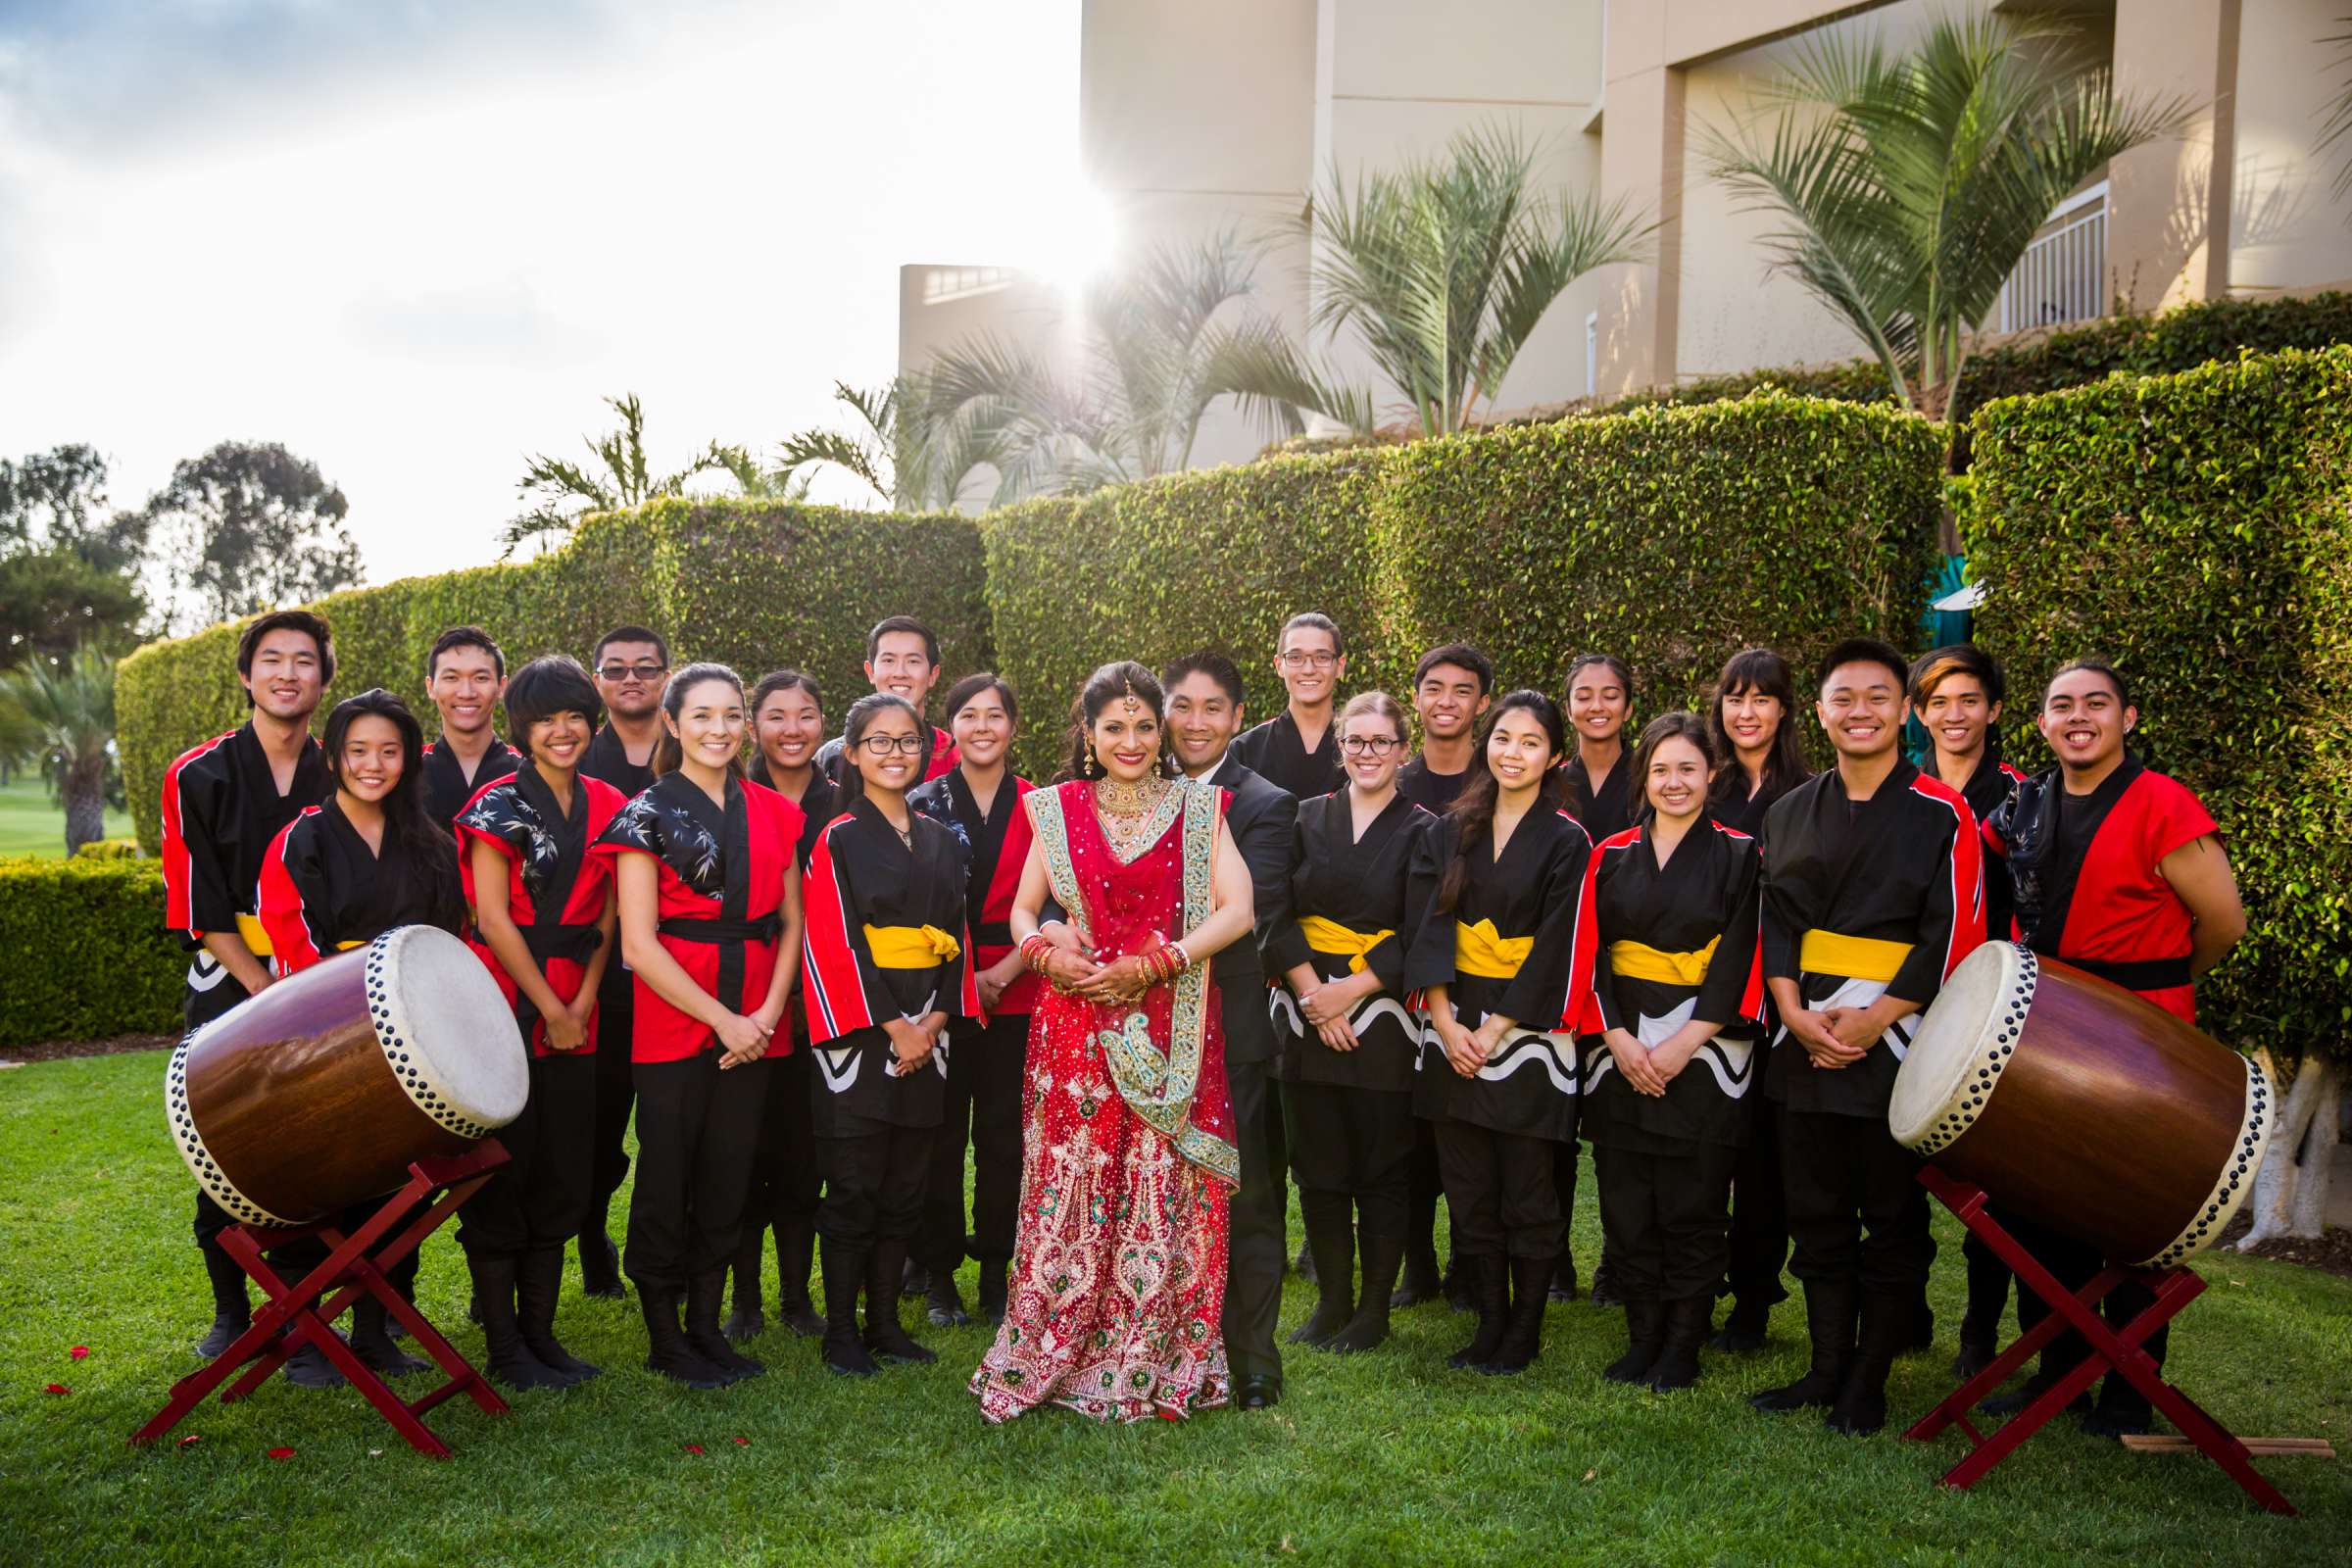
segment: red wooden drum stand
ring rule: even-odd
[[[2187,1396],[2164,1381],[2154,1360],[2139,1348],[2144,1339],[2179,1313],[2206,1288],[2201,1276],[2178,1264],[2154,1270],[2106,1266],[2078,1293],[2068,1290],[1987,1212],[1984,1190],[1946,1175],[1930,1163],[1919,1171],[1920,1182],[2014,1271],[2022,1289],[2030,1289],[2052,1308],[2043,1319],[1998,1354],[1983,1372],[1964,1383],[1904,1434],[1907,1440],[1926,1441],[1956,1425],[1972,1445],[1972,1452],[1942,1477],[1939,1485],[1964,1490],[1975,1484],[2111,1369],[2121,1374],[2259,1503],[2272,1512],[2292,1515],[2297,1510],[2253,1468],[2247,1448]],[[2089,1343],[2090,1354],[2026,1408],[1985,1437],[1969,1420],[1973,1409],[2070,1326]],[[2110,1327],[2098,1311],[2099,1301],[2115,1287],[2134,1277],[2155,1295],[2155,1302],[2119,1330]]]
[[[267,1297],[248,1330],[219,1357],[174,1385],[168,1404],[130,1438],[133,1445],[150,1445],[205,1401],[215,1389],[244,1369],[220,1396],[223,1403],[239,1400],[260,1388],[302,1344],[315,1345],[414,1448],[431,1457],[448,1458],[451,1450],[422,1423],[422,1415],[460,1393],[468,1396],[485,1414],[505,1414],[510,1406],[387,1279],[387,1269],[413,1252],[510,1158],[496,1140],[485,1140],[462,1156],[418,1159],[409,1166],[410,1179],[348,1236],[329,1220],[284,1229],[232,1225],[220,1234],[220,1244]],[[403,1401],[329,1327],[364,1292],[373,1295],[409,1331],[417,1346],[448,1374],[450,1380],[415,1401]],[[331,1249],[329,1256],[297,1283],[287,1284],[263,1256],[263,1250],[301,1235],[317,1235]]]

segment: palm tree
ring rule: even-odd
[[[1545,200],[1533,191],[1536,153],[1512,131],[1491,128],[1456,135],[1443,160],[1410,162],[1398,169],[1362,172],[1349,184],[1335,168],[1294,227],[1312,246],[1313,325],[1335,333],[1350,327],[1389,382],[1404,397],[1423,435],[1463,429],[1483,402],[1490,406],[1513,363],[1545,312],[1578,277],[1603,265],[1638,260],[1646,226],[1633,220],[1621,200],[1603,204],[1588,193]]]
[[[65,850],[72,857],[84,843],[103,839],[106,785],[115,727],[114,660],[95,647],[81,647],[58,662],[38,656],[0,676],[0,733],[12,736],[24,760],[38,759],[66,808]]]
[[[1255,263],[1229,230],[1194,244],[1162,244],[1138,263],[1087,286],[1078,305],[1086,361],[1074,378],[1004,338],[985,334],[940,352],[921,376],[917,426],[940,473],[954,472],[962,454],[957,439],[979,443],[999,474],[998,503],[1042,487],[1075,492],[1188,466],[1203,416],[1219,399],[1230,398],[1273,434],[1298,435],[1313,413],[1369,435],[1373,411],[1364,392],[1337,385],[1305,360],[1271,319],[1227,308],[1253,295]]]
[[[908,371],[878,388],[860,389],[836,381],[835,398],[855,415],[858,428],[852,431],[813,426],[787,437],[780,447],[778,472],[797,475],[824,466],[839,467],[864,482],[883,503],[906,512],[953,509],[975,471],[996,465],[1002,453],[1001,430],[1011,415],[994,399],[979,395],[959,407],[937,405],[929,377]]]
[[[2051,210],[2113,158],[2179,128],[2188,112],[2184,101],[2118,100],[2104,69],[2084,69],[2067,34],[2051,26],[2017,24],[1987,16],[1937,20],[1915,52],[1891,57],[1877,38],[1841,42],[1836,33],[1815,38],[1763,101],[1778,110],[1769,126],[1703,130],[1706,161],[1749,210],[1772,211],[1784,224],[1765,239],[1771,270],[1793,276],[1851,327],[1883,365],[1901,405],[1940,420],[1949,407],[1977,329]]]
[[[596,512],[624,510],[651,500],[685,494],[685,486],[699,474],[719,470],[759,480],[761,472],[742,448],[711,442],[682,469],[657,477],[651,474],[643,442],[644,416],[640,400],[633,394],[603,400],[621,416],[621,428],[602,437],[584,440],[595,462],[585,465],[544,455],[531,458],[517,492],[530,505],[504,529],[505,556],[533,541],[551,542],[569,533],[583,516]]]
[[[2344,31],[2319,40],[2322,44],[2335,46],[2336,51],[2329,67],[2337,81],[2326,108],[2326,117],[2314,152],[2327,152],[2342,143],[2331,187],[2333,196],[2339,200],[2352,190],[2352,13],[2335,19]]]

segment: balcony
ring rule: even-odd
[[[2003,287],[1997,313],[1997,330],[2006,333],[2092,319],[2106,313],[2107,181],[2102,180],[2062,202],[2051,214]]]

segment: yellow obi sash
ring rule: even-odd
[[[1690,952],[1666,952],[1634,941],[1614,941],[1609,946],[1610,970],[1613,974],[1656,983],[1695,987],[1704,981],[1721,939],[1718,935],[1701,949]]]
[[[874,962],[878,967],[900,969],[926,969],[953,960],[960,955],[959,941],[953,935],[933,925],[878,927],[867,923],[862,929]]]
[[[1491,919],[1483,919],[1474,925],[1456,921],[1456,966],[1458,972],[1488,978],[1514,979],[1532,952],[1534,937],[1501,938]]]
[[[1311,951],[1329,956],[1348,956],[1349,973],[1361,973],[1366,967],[1366,956],[1371,949],[1396,934],[1393,930],[1387,929],[1372,933],[1362,933],[1319,916],[1305,915],[1299,917],[1299,927]]]
[[[352,950],[367,945],[362,941],[346,941],[336,944],[336,951],[340,952]]]
[[[235,917],[236,929],[250,952],[257,956],[270,956],[273,955],[273,946],[265,927],[256,915],[240,913]]]
[[[1893,980],[1913,949],[1913,944],[1849,936],[1816,928],[1807,930],[1800,944],[1799,966],[1802,971],[1885,983]]]

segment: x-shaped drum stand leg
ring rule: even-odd
[[[496,1140],[486,1140],[463,1157],[412,1162],[409,1180],[349,1236],[331,1221],[283,1230],[233,1225],[220,1233],[220,1244],[266,1295],[251,1326],[221,1355],[174,1385],[168,1404],[130,1439],[133,1446],[153,1443],[199,1405],[220,1386],[244,1369],[220,1396],[223,1403],[243,1398],[269,1379],[294,1351],[306,1344],[317,1348],[416,1450],[433,1457],[449,1457],[450,1450],[420,1420],[428,1410],[463,1393],[487,1414],[505,1414],[508,1404],[388,1280],[388,1269],[410,1255],[510,1158]],[[450,1379],[413,1403],[395,1394],[329,1326],[366,1292],[377,1298]],[[317,1235],[331,1249],[327,1257],[295,1284],[288,1284],[265,1258],[263,1250],[303,1235]]]
[[[2141,1344],[2205,1290],[2203,1278],[2183,1267],[2139,1271],[2109,1264],[2078,1292],[2065,1286],[1987,1212],[1985,1192],[1926,1165],[1918,1179],[2015,1273],[2022,1289],[2030,1289],[2052,1309],[1903,1435],[1908,1440],[1929,1440],[1954,1425],[1968,1438],[1973,1449],[1939,1484],[1956,1489],[1968,1489],[2111,1369],[2123,1376],[2258,1502],[2277,1514],[2296,1511],[2253,1467],[2247,1449],[2195,1402],[2166,1381]],[[1968,1419],[1977,1405],[2069,1327],[2088,1342],[2091,1353],[2025,1408],[1985,1437]],[[2120,1329],[2110,1328],[2098,1310],[2099,1301],[2126,1279],[2138,1279],[2156,1300]]]

